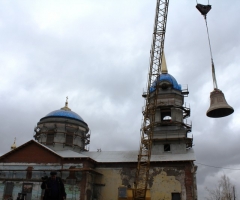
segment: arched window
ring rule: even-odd
[[[47,144],[53,144],[54,140],[54,136],[55,132],[54,130],[49,130],[47,133],[46,145]]]
[[[161,109],[161,121],[170,121],[171,119],[171,109],[169,108],[165,108],[167,109]]]
[[[73,145],[73,133],[69,132],[67,132],[66,137],[66,145],[71,146]]]

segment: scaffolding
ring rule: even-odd
[[[91,130],[87,133],[86,133],[77,126],[70,125],[67,123],[54,123],[54,127],[48,127],[44,123],[42,127],[37,126],[34,129],[35,134],[34,135],[35,140],[37,140],[41,143],[47,145],[63,144],[62,145],[63,147],[67,146],[71,146],[74,148],[78,148],[82,151],[88,151],[90,142]],[[55,138],[56,134],[62,134],[65,139],[64,141],[54,141],[54,136]],[[74,144],[73,140],[74,140],[78,137],[79,137],[83,146],[76,144]],[[48,138],[44,141],[46,142],[42,141],[41,136]],[[64,129],[62,128],[64,125]]]

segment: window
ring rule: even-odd
[[[6,182],[5,185],[4,195],[4,199],[7,198],[13,197],[12,196],[12,195],[14,184],[13,182]]]
[[[22,192],[23,193],[32,193],[33,185],[33,183],[23,183]]]
[[[73,144],[73,134],[69,133],[67,134],[66,135],[66,145],[72,146]]]
[[[164,152],[170,152],[171,148],[170,150],[170,144],[164,144]]]
[[[164,83],[161,84],[161,88],[164,90],[166,90],[168,88],[169,84],[164,82]]]
[[[171,109],[163,109],[165,110],[161,110],[161,121],[170,121],[171,119]]]
[[[49,144],[53,144],[54,140],[54,133],[49,133],[48,132],[47,137],[46,143]]]
[[[121,198],[127,198],[127,187],[124,186],[120,186],[118,189],[118,197]]]
[[[181,200],[181,198],[180,193],[172,193],[172,200]]]

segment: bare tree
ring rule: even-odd
[[[219,182],[215,189],[210,190],[212,189],[206,188],[206,189],[208,192],[208,197],[204,198],[207,200],[238,200],[236,199],[235,190],[235,186],[231,183],[229,178],[225,175],[223,175],[219,181]]]

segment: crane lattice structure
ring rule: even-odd
[[[151,87],[154,83],[159,78],[161,71],[161,66],[163,54],[167,19],[169,0],[157,0],[156,9],[154,28],[151,50],[150,55],[150,64],[148,78],[147,92],[142,95],[146,98],[145,103],[145,109],[143,112],[143,123],[141,129],[141,141],[139,153],[138,158],[138,163],[135,180],[134,200],[144,200],[146,195],[147,186],[149,177],[149,173],[151,154],[152,144],[152,140],[154,128],[157,124],[155,122],[155,115],[157,107],[157,102],[158,90],[156,87],[156,92],[150,94]]]

